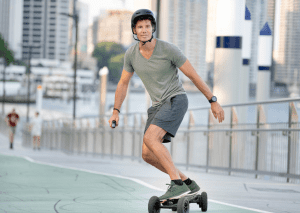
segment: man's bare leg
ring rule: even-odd
[[[37,147],[40,148],[40,136],[37,136]]]
[[[170,176],[171,180],[175,180],[181,178],[177,169],[174,164],[170,154],[166,147],[161,143],[161,141],[166,132],[165,130],[155,125],[151,124],[147,130],[144,136],[144,142],[145,144],[149,149],[156,157],[161,167],[165,169],[166,173]]]
[[[14,139],[14,136],[12,131],[10,131],[10,143],[13,143]]]
[[[146,162],[155,167],[161,171],[167,174],[168,174],[164,167],[161,165],[159,161],[150,149],[147,147],[145,143],[143,143],[143,149],[142,147],[143,153],[143,158],[145,161]],[[186,180],[189,178],[183,174],[178,168],[176,168],[182,181]],[[162,138],[161,142],[161,144],[163,140]]]
[[[33,149],[35,149],[36,145],[36,136],[33,136]]]

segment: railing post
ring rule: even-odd
[[[186,170],[188,170],[189,166],[189,161],[190,159],[189,160],[190,154],[189,156],[190,148],[190,131],[192,127],[192,125],[193,127],[195,123],[194,121],[194,117],[192,111],[190,111],[189,116],[188,130],[187,135],[187,144],[186,159]]]
[[[124,142],[125,138],[124,140],[125,136],[125,127],[127,124],[127,120],[126,116],[128,115],[124,115],[123,118],[124,123],[123,121],[122,135],[121,148],[121,157],[122,161],[124,157]]]
[[[257,131],[256,140],[256,151],[255,155],[256,153],[255,164],[255,171],[258,171],[258,167],[259,153],[259,131]],[[258,105],[257,108],[257,117],[256,128],[259,129],[260,127],[260,106],[262,105]],[[258,175],[256,173],[255,177],[257,180]]]
[[[288,131],[288,150],[287,165],[287,174],[290,174],[290,170],[291,156],[291,133],[292,132]],[[292,125],[292,106],[291,104],[293,103],[289,103],[289,113],[288,124],[288,128],[290,129]],[[291,179],[287,178],[287,182],[290,182],[290,180]]]
[[[134,118],[133,129],[133,135],[132,150],[132,160],[134,160],[134,156],[135,146],[134,147],[135,143],[135,137],[136,131],[135,133],[136,129],[136,114],[134,114]]]
[[[77,133],[78,137],[77,135],[78,147],[78,154],[82,153],[81,152],[81,148],[82,134],[82,128],[81,119],[79,123],[79,129],[78,127]]]
[[[230,134],[229,150],[229,173],[227,174],[231,175],[232,161],[232,132],[231,130],[229,134]],[[231,107],[230,114],[230,129],[234,128],[233,127],[233,109],[234,111],[233,107]]]
[[[50,126],[49,130],[50,128],[50,136],[51,134],[50,141],[50,150],[52,150],[53,144],[53,121],[51,121]]]
[[[113,159],[113,155],[114,143],[114,130],[116,129],[110,129],[111,135],[111,150],[110,151],[111,159]]]
[[[141,125],[139,126],[141,127],[140,130],[140,134],[139,149],[139,161],[141,164],[142,160],[142,153],[143,137],[143,130],[146,122],[144,121],[143,116],[144,115],[140,114],[141,117],[140,118]]]
[[[88,141],[89,137],[90,127],[89,120],[87,120],[87,122],[85,126],[86,128],[86,135],[85,142],[86,140],[85,147],[85,153],[87,156],[88,152],[88,148],[89,140]]]
[[[102,144],[102,158],[106,157],[105,156],[105,126],[101,125],[101,131],[100,131],[102,135],[102,142],[101,140]]]
[[[207,154],[206,159],[206,171],[208,174],[209,160],[209,139],[210,141],[209,135],[210,137],[210,133],[208,130],[207,135],[207,151],[205,152],[207,152],[206,156]],[[208,111],[208,125],[207,129],[210,130],[210,125],[211,127],[210,123],[210,119],[211,113],[209,109]]]
[[[71,146],[72,154],[76,153],[75,152],[75,146],[74,148],[75,144],[75,138],[76,140],[75,134],[76,132],[75,127],[76,129],[75,120],[71,125],[71,135],[72,133],[71,142]]]
[[[98,126],[97,119],[95,119],[95,125],[93,131],[93,154],[95,157],[96,153],[96,148],[97,136],[97,132]]]

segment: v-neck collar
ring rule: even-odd
[[[138,45],[138,51],[140,55],[144,60],[149,61],[150,61],[155,52],[157,46],[158,40],[156,37],[156,43],[153,51],[149,59],[145,58],[141,53],[139,47],[139,42]]]

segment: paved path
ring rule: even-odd
[[[151,166],[127,159],[123,160],[89,156],[69,155],[56,151],[43,150],[39,151],[23,148],[18,139],[13,150],[8,150],[8,138],[0,134],[0,212],[57,212],[61,213],[65,212],[132,213],[147,213],[148,199],[155,194],[159,196],[165,192],[167,188],[165,184],[170,182],[169,177]],[[295,184],[289,184],[263,180],[258,180],[250,178],[208,173],[201,171],[189,171],[179,168],[192,179],[199,183],[201,190],[206,191],[209,197],[208,212],[300,212],[300,186]],[[191,212],[202,212],[196,204],[190,204]],[[161,212],[173,212],[170,210],[161,210]]]

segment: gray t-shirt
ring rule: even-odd
[[[170,97],[181,94],[186,94],[179,79],[178,71],[178,67],[180,67],[185,63],[187,59],[179,49],[174,45],[170,43],[157,39],[156,40],[156,44],[153,52],[149,60],[143,57],[139,50],[139,42],[132,46],[126,51],[124,59],[124,69],[128,72],[133,72],[135,71],[142,81],[149,94],[151,98],[153,107],[159,106],[165,100]]]

